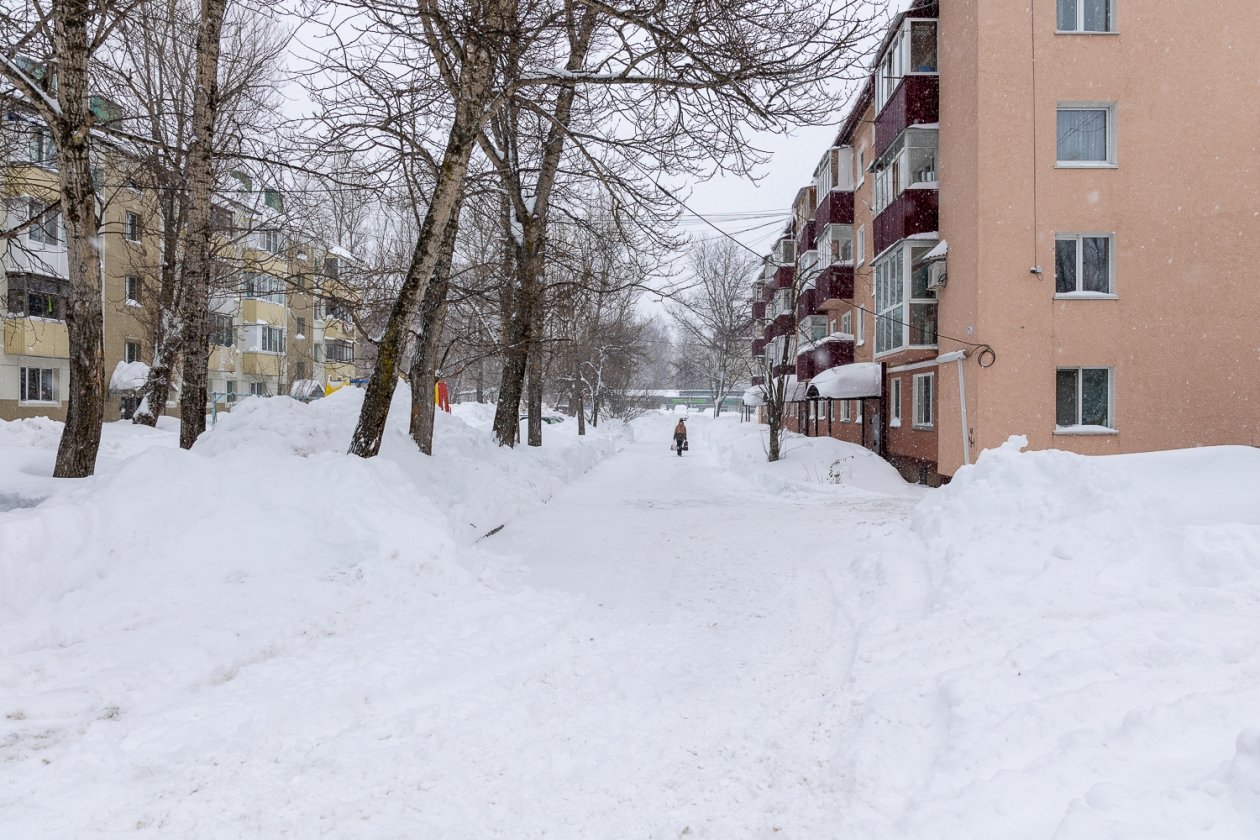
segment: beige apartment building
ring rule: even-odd
[[[215,291],[211,303],[208,410],[227,410],[242,395],[310,395],[348,383],[355,376],[356,338],[351,313],[357,297],[339,276],[350,255],[293,236],[286,221],[283,195],[279,190],[255,186],[251,177],[237,172],[215,207],[214,220],[219,235]],[[68,341],[64,311],[68,287],[64,231],[56,212],[11,239],[0,238],[0,296],[4,343],[0,344],[0,419],[42,416],[64,420],[68,395]],[[161,224],[152,193],[137,186],[132,161],[102,154],[101,171],[104,346],[107,378],[121,361],[151,363],[160,280]],[[5,120],[0,192],[4,197],[5,228],[13,228],[57,201],[56,158],[44,129],[36,120],[11,111]],[[110,421],[128,415],[138,401],[135,391],[110,386],[104,416]],[[166,412],[177,413],[174,393]]]
[[[826,434],[864,444],[889,458],[908,477],[935,483],[1013,434],[1027,435],[1031,447],[1103,454],[1229,443],[1259,445],[1260,291],[1243,251],[1260,228],[1260,111],[1245,104],[1260,87],[1252,56],[1260,39],[1260,17],[1232,0],[1205,0],[1190,14],[1175,0],[941,0],[918,3],[895,20],[879,50],[872,74],[794,208],[793,217],[768,262],[753,312],[765,326],[754,356],[795,341],[795,369],[770,372],[795,377],[789,425],[807,434]]]

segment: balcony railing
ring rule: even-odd
[[[824,195],[817,208],[815,215],[815,222],[820,232],[827,224],[852,224],[854,220],[854,193],[845,191],[831,191]]]
[[[815,221],[811,219],[801,226],[801,229],[797,239],[797,253],[800,254],[814,249],[817,231],[817,227]]]
[[[893,143],[903,130],[912,125],[939,123],[939,77],[935,75],[908,75],[903,77],[876,119],[875,126],[876,143],[874,155],[879,156]]]
[[[820,305],[830,300],[852,300],[854,293],[854,269],[851,265],[833,264],[822,271],[816,285],[818,292]]]
[[[766,319],[767,304],[763,301],[757,301],[752,304],[752,316],[755,321],[762,321]]]
[[[791,288],[794,284],[796,273],[794,265],[786,265],[778,268],[775,274],[775,289]]]
[[[877,255],[898,241],[914,234],[931,232],[939,230],[938,195],[937,189],[906,189],[874,219],[874,250]]]
[[[815,315],[818,311],[818,305],[820,301],[816,288],[808,288],[799,293],[797,297],[796,313],[797,319],[803,319]]]

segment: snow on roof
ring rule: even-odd
[[[113,392],[130,391],[142,388],[147,381],[149,374],[149,366],[141,361],[130,362],[120,361],[112,373],[108,389]]]
[[[831,343],[842,342],[840,341],[852,342],[856,340],[853,334],[838,331],[816,341],[806,342],[799,346],[796,354],[799,358],[800,355]]]
[[[948,252],[948,245],[947,240],[942,240],[923,257],[923,261],[932,261],[945,258]]]
[[[329,255],[356,262],[360,262],[358,259],[353,253],[342,247],[337,245],[330,245],[327,250]]]
[[[812,378],[809,384],[809,396],[828,399],[855,399],[881,396],[883,377],[880,363],[867,362],[843,365],[831,368],[820,373]]]

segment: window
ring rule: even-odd
[[[1112,412],[1112,381],[1111,370],[1107,368],[1059,368],[1056,373],[1056,424],[1059,429],[1113,429]]]
[[[851,404],[849,400],[841,400],[840,421],[843,422],[851,422]]]
[[[853,401],[853,410],[854,422],[860,423],[862,422],[863,400],[859,399]]]
[[[285,339],[284,330],[277,327],[265,326],[260,329],[260,342],[259,347],[263,352],[280,353],[285,352]]]
[[[349,322],[350,318],[350,307],[346,301],[333,298],[323,298],[325,318],[329,319]],[[780,293],[784,295],[784,307],[786,310],[787,302],[787,298],[790,294],[790,290],[780,290]]]
[[[865,312],[860,308],[853,310],[856,321],[857,332],[856,330],[856,344],[864,344],[865,340]]]
[[[1113,237],[1109,235],[1057,235],[1055,242],[1055,266],[1056,294],[1096,294],[1109,295],[1114,294],[1114,260]]]
[[[902,414],[902,381],[899,377],[891,380],[890,415],[889,425],[893,427],[900,427]]]
[[[853,311],[847,311],[841,315],[839,325],[839,332],[851,335],[853,334]]]
[[[296,330],[299,338],[304,336],[306,333],[306,319],[303,317],[296,317]]]
[[[30,242],[53,246],[60,244],[61,240],[61,214],[59,209],[34,199],[28,199],[26,203],[28,218],[37,220],[27,230],[27,237]]]
[[[924,73],[934,75],[937,71],[937,31],[936,20],[906,20],[889,44],[876,69],[876,109],[881,109],[900,83],[903,75]]]
[[[937,310],[936,291],[928,288],[931,272],[930,265],[922,260],[932,248],[928,247],[911,247],[909,251],[910,255],[910,275],[911,281],[909,315],[909,344],[915,346],[928,346],[937,344]]]
[[[130,211],[126,211],[124,221],[124,236],[126,240],[133,242],[139,242],[141,237],[140,228],[140,220],[138,214]]]
[[[280,191],[275,189],[265,188],[263,192],[265,206],[283,214],[284,210],[284,200],[283,195]]]
[[[830,224],[824,227],[822,242],[820,246],[820,260],[823,266],[828,266],[836,264],[851,265],[853,261],[853,227],[849,224]]]
[[[1057,110],[1057,163],[1062,166],[1114,166],[1116,161],[1114,124],[1115,120],[1114,104],[1092,104],[1068,105],[1060,104]]]
[[[227,380],[225,384],[225,389],[228,403],[233,403],[236,401],[237,387],[237,381],[233,380]]]
[[[56,369],[23,367],[19,369],[20,375],[20,402],[59,402],[56,385],[57,375]]]
[[[1114,32],[1114,17],[1113,0],[1057,0],[1057,30],[1061,32],[1073,32],[1096,33]]]
[[[335,256],[328,256],[324,259],[323,266],[323,272],[325,276],[331,279],[338,279],[339,275],[339,259]]]
[[[865,226],[859,226],[857,230],[856,241],[856,265],[862,265],[865,261]]]
[[[932,404],[934,384],[934,374],[929,373],[913,376],[913,424],[915,428],[931,428],[933,424],[933,408]]]
[[[889,205],[907,189],[934,189],[938,188],[939,134],[937,129],[911,128],[904,131],[880,157],[875,166],[875,183],[873,212],[877,214]]]
[[[867,163],[866,160],[866,150],[864,146],[863,148],[859,150],[856,184],[860,186],[864,183]]]
[[[211,230],[217,233],[228,234],[233,233],[235,228],[232,210],[228,208],[216,206],[211,208],[210,219]]]
[[[936,291],[927,288],[930,268],[921,260],[933,246],[906,243],[895,249],[875,265],[876,289],[876,354],[886,353],[908,346],[931,346],[936,344],[937,314]]]
[[[27,134],[27,156],[30,163],[49,169],[56,170],[57,166],[56,149],[50,134],[43,130],[31,127]]]
[[[325,359],[330,363],[353,363],[354,359],[354,345],[352,341],[344,340],[328,340],[324,342],[325,348]]]
[[[323,362],[323,346],[316,342],[313,346],[313,350],[314,362],[319,363]]]
[[[259,232],[259,247],[268,253],[277,255],[283,253],[285,245],[283,235],[281,231],[277,229],[266,229]]]
[[[124,279],[125,295],[125,300],[130,303],[138,303],[141,299],[141,282],[139,277],[135,275],[126,275]]]
[[[210,342],[215,345],[228,347],[233,346],[235,337],[233,317],[225,314],[213,313],[211,323]]]
[[[904,259],[899,249],[875,265],[876,285],[876,353],[884,353],[901,348],[905,342],[903,333],[904,297],[904,286],[903,273]]]
[[[257,382],[250,382],[250,394],[253,396],[266,396],[268,392],[265,383]]]
[[[262,300],[282,305],[286,303],[285,284],[281,278],[270,275],[250,272],[246,272],[243,276],[244,287],[243,292],[244,297]]]
[[[69,281],[64,279],[35,275],[14,273],[8,276],[8,310],[12,315],[61,321],[65,319],[65,313],[69,292]]]

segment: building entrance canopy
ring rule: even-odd
[[[879,363],[855,363],[834,367],[820,373],[809,381],[808,397],[812,399],[853,399],[876,398],[881,397],[883,380],[882,367]]]

